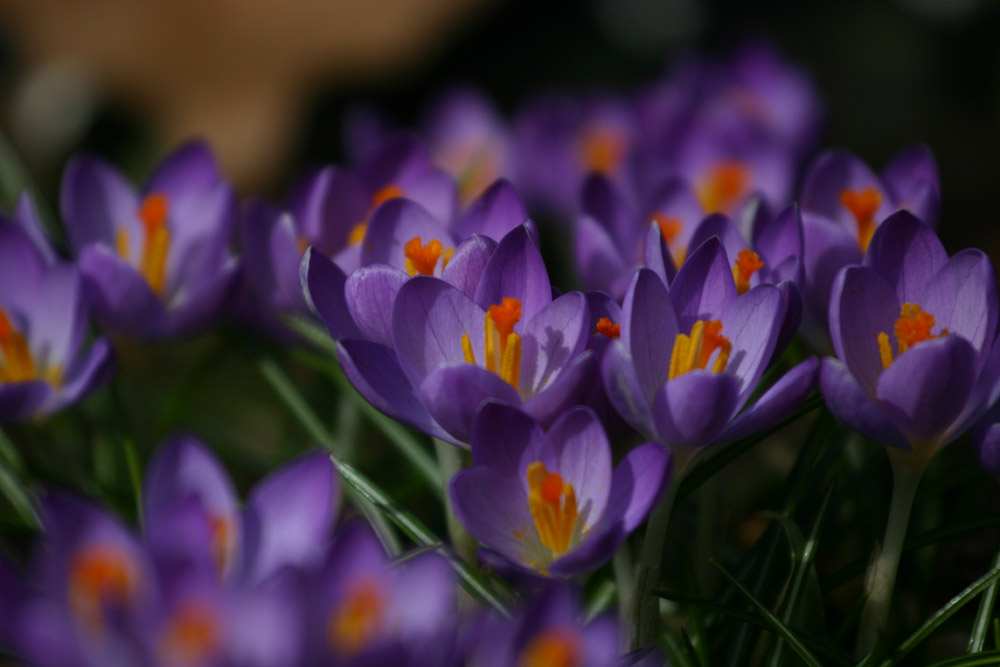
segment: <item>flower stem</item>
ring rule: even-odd
[[[866,580],[867,601],[863,612],[857,646],[857,654],[862,657],[868,655],[885,635],[894,586],[915,493],[927,465],[927,457],[891,448],[889,454],[893,470],[893,487],[886,530],[881,547],[877,547]]]
[[[673,448],[674,466],[673,478],[664,496],[651,515],[648,522],[639,560],[636,567],[634,583],[632,588],[629,615],[630,623],[629,651],[656,645],[660,625],[659,599],[653,594],[660,582],[660,570],[668,526],[674,503],[684,474],[693,458],[694,452]]]

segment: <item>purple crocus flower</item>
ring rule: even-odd
[[[995,343],[998,311],[995,277],[990,260],[979,250],[967,249],[950,258],[931,228],[907,212],[899,212],[884,220],[874,234],[863,264],[845,267],[836,275],[830,302],[830,333],[838,359],[824,359],[819,383],[830,410],[845,423],[878,442],[912,452],[924,461],[974,423],[997,398],[1000,360]]]
[[[594,569],[610,559],[619,545],[645,518],[659,496],[669,472],[670,456],[661,446],[651,442],[632,449],[613,471],[610,443],[599,420],[589,408],[578,407],[562,414],[547,431],[528,415],[508,405],[488,401],[480,410],[475,422],[471,443],[473,466],[454,475],[449,488],[454,512],[465,527],[484,545],[521,568],[548,576],[566,576]]]
[[[843,266],[860,263],[879,224],[895,211],[907,210],[932,227],[936,227],[940,200],[937,168],[932,154],[921,145],[902,151],[879,176],[858,158],[845,151],[830,151],[818,156],[807,173],[800,200],[803,214],[804,243],[803,256],[806,277],[805,300],[810,307],[809,313],[819,331],[825,331],[830,291],[834,278]]]
[[[454,662],[456,615],[455,581],[451,568],[443,558],[433,553],[422,554],[395,566],[376,537],[366,525],[355,522],[341,530],[321,570],[308,581],[310,600],[308,635],[310,664],[367,665],[387,664],[398,665],[449,664]]]
[[[57,411],[82,398],[109,378],[113,364],[113,355],[106,339],[100,338],[86,351],[81,349],[88,319],[88,315],[82,281],[76,267],[58,260],[44,235],[29,197],[24,194],[20,199],[13,219],[0,218],[0,420],[28,418]]]
[[[567,585],[552,585],[523,607],[514,618],[508,620],[493,615],[477,628],[479,632],[472,649],[472,664],[484,667],[571,665],[575,667],[602,667],[625,663],[619,660],[619,631],[616,619],[605,614],[588,623],[583,622],[577,594]]]
[[[219,315],[236,284],[238,264],[228,251],[234,219],[234,194],[223,179],[208,147],[195,141],[179,148],[161,164],[140,192],[136,192],[117,170],[99,159],[79,155],[68,163],[63,178],[60,203],[70,245],[77,256],[97,318],[108,328],[127,335],[148,338],[164,338],[189,334],[204,329]]]
[[[683,265],[669,290],[655,273],[647,269],[638,270],[631,281],[622,308],[621,337],[606,350],[601,368],[609,398],[624,418],[642,434],[683,450],[734,441],[774,424],[788,414],[812,388],[817,362],[812,358],[796,366],[747,409],[742,410],[775,352],[786,310],[781,288],[763,283],[739,294],[723,243],[715,236],[702,244]]]

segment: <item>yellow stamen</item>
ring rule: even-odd
[[[594,333],[597,334],[602,334],[611,339],[617,339],[620,335],[620,325],[612,322],[608,317],[602,317],[597,322]]]
[[[517,333],[512,333],[507,336],[502,356],[499,376],[517,391],[519,384],[519,375],[521,356],[521,338]]]
[[[871,187],[861,190],[843,189],[840,194],[841,204],[851,212],[857,222],[858,242],[863,252],[866,252],[875,231],[875,216],[882,202],[882,194],[878,189]]]
[[[139,270],[155,294],[162,296],[164,291],[167,254],[169,249],[171,235],[167,227],[168,204],[166,196],[161,193],[155,193],[147,196],[143,201],[138,212],[138,216],[143,225],[145,233],[140,261]]]
[[[577,667],[581,661],[581,641],[579,636],[570,630],[556,629],[551,629],[540,633],[529,641],[521,652],[516,667]]]
[[[907,302],[902,305],[900,315],[895,324],[893,333],[896,339],[898,354],[902,354],[918,343],[938,337],[930,332],[935,325],[935,317],[929,313],[922,311],[921,307],[917,304]],[[881,331],[877,336],[881,361],[884,369],[888,367],[894,360],[888,334]],[[940,332],[942,336],[947,336],[949,332],[945,329]]]
[[[330,615],[327,627],[327,642],[338,653],[349,657],[357,655],[365,649],[377,635],[382,619],[385,603],[384,595],[377,581],[370,579],[361,579],[351,586],[340,605]]]
[[[703,208],[706,213],[727,212],[747,193],[750,183],[751,171],[746,164],[736,161],[723,161],[710,168],[706,177],[696,189],[696,194]]]
[[[720,321],[714,320],[706,321],[698,320],[693,324],[690,336],[680,333],[676,335],[671,357],[668,380],[673,380],[693,370],[706,370],[714,353],[718,352],[710,372],[720,373],[725,371],[731,351],[731,344],[728,338],[721,335],[722,325]]]
[[[558,472],[550,473],[541,461],[535,461],[527,468],[527,477],[529,488],[528,498],[529,506],[541,543],[553,552],[553,556],[557,557],[569,550],[577,528],[578,514],[577,502],[572,484],[564,481]]]
[[[0,307],[0,382],[23,382],[38,379],[37,369],[26,338],[14,327],[5,311]]]
[[[754,273],[763,267],[764,265],[757,253],[749,249],[741,249],[733,267],[732,271],[738,294],[743,294],[750,289],[749,282]]]
[[[122,226],[117,229],[115,237],[116,253],[127,262],[131,261],[130,243],[128,231],[126,227]]]
[[[464,358],[465,362],[471,364],[476,364],[475,356],[470,337],[468,333],[464,333],[461,340]]]
[[[519,376],[521,360],[521,336],[513,331],[521,316],[521,303],[517,298],[504,297],[500,303],[489,307],[484,317],[484,368],[497,375],[516,390],[519,386]],[[477,364],[469,333],[463,333],[461,341],[464,360],[471,364]]]
[[[360,243],[364,240],[366,234],[367,222],[359,222],[352,227],[348,237],[348,245],[356,245]]]

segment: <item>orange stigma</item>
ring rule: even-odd
[[[376,636],[381,624],[386,602],[379,583],[370,577],[354,582],[346,594],[344,600],[334,609],[329,618],[327,626],[327,640],[332,649],[341,655],[354,656],[363,651]]]
[[[854,217],[857,223],[858,242],[863,252],[867,250],[875,230],[875,216],[882,202],[882,194],[878,189],[871,187],[861,190],[843,189],[840,194],[841,203]]]
[[[749,249],[741,249],[733,267],[732,272],[737,289],[738,294],[742,295],[750,289],[749,282],[754,273],[763,267],[764,265],[757,253]]]
[[[446,267],[449,260],[454,252],[454,248],[444,249],[440,241],[432,239],[424,246],[419,236],[411,239],[404,245],[405,264],[408,275],[433,275],[439,258],[443,255],[442,270]]]
[[[127,607],[132,600],[137,588],[137,580],[131,560],[125,552],[108,546],[98,545],[83,548],[72,555],[69,565],[69,606],[76,618],[95,634],[101,634],[104,628],[102,615],[105,605],[112,604],[118,607]]]
[[[0,307],[0,382],[24,382],[34,380],[38,378],[36,366],[27,341],[23,334],[14,327],[5,311]]]
[[[893,332],[897,342],[897,349],[899,356],[918,343],[938,337],[930,332],[935,325],[935,317],[929,313],[922,311],[921,307],[917,304],[907,302],[902,305],[900,316],[895,323]],[[893,362],[894,358],[888,334],[881,332],[877,338],[883,369],[887,368]],[[946,336],[949,332],[945,329],[941,331],[941,336]]]
[[[673,380],[693,370],[709,370],[708,365],[714,353],[719,350],[710,370],[716,374],[725,371],[731,351],[731,344],[728,338],[721,335],[722,323],[717,320],[706,321],[698,320],[693,324],[690,336],[680,333],[676,335],[671,357],[668,380]]]
[[[189,665],[202,664],[212,657],[221,645],[222,635],[219,616],[215,610],[201,603],[188,603],[181,606],[180,610],[175,614],[161,635],[158,644],[159,653],[165,662]]]
[[[736,161],[722,161],[709,169],[706,177],[696,189],[697,196],[703,208],[706,213],[729,212],[747,192],[750,184],[751,170],[746,164]]]
[[[405,196],[404,192],[398,185],[390,184],[378,190],[373,196],[371,209],[373,210],[385,201],[396,198],[401,198]]]
[[[611,339],[617,339],[620,335],[620,325],[612,322],[609,318],[603,317],[598,320],[594,333],[597,334],[602,334]]]
[[[138,265],[138,269],[156,295],[162,297],[164,290],[167,258],[171,237],[167,224],[168,210],[168,199],[163,193],[152,193],[145,198],[140,205],[137,215],[143,227],[143,243]],[[128,230],[125,226],[120,226],[116,233],[116,251],[126,262],[131,262],[131,248]]]
[[[224,573],[232,554],[235,537],[231,520],[223,515],[212,515],[209,519],[210,527],[211,553],[220,576]]]
[[[569,550],[576,534],[579,514],[573,485],[564,481],[558,472],[549,472],[541,461],[535,461],[528,466],[527,473],[529,506],[541,543],[553,552],[553,556],[557,557]]]
[[[519,377],[521,354],[521,336],[513,331],[522,316],[522,306],[518,299],[511,297],[504,297],[500,304],[494,304],[488,308],[484,318],[484,342],[485,368],[498,376],[517,390],[519,386]],[[465,332],[462,336],[462,346],[466,363],[476,364],[475,355],[469,334]]]
[[[609,175],[616,173],[624,160],[626,149],[626,140],[622,133],[616,129],[597,127],[590,127],[584,131],[581,137],[581,159],[585,168],[589,171]]]
[[[521,652],[516,667],[578,667],[581,663],[581,640],[577,633],[567,629],[548,629],[538,634],[529,641]]]

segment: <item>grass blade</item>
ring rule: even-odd
[[[822,667],[822,665],[791,629],[778,618],[715,559],[709,560],[733,586],[750,602],[754,609],[765,621],[772,630],[785,640],[808,667]]]
[[[1000,586],[1000,582],[994,581],[988,588],[981,599],[979,608],[973,626],[967,653],[979,653],[983,651],[986,639],[989,633],[994,610]],[[993,560],[993,568],[1000,566],[1000,550],[999,549]]]
[[[37,529],[42,525],[30,499],[32,495],[23,485],[17,475],[4,460],[0,458],[0,491],[24,522],[33,529]]]
[[[934,663],[928,667],[965,667],[988,666],[994,666],[1000,664],[1000,651],[990,651],[973,655],[961,656]]]
[[[890,658],[882,662],[880,667],[887,667],[897,664],[920,643],[930,635],[954,614],[997,580],[1000,575],[1000,565],[994,567],[945,604],[942,608],[937,611],[894,651]]]

